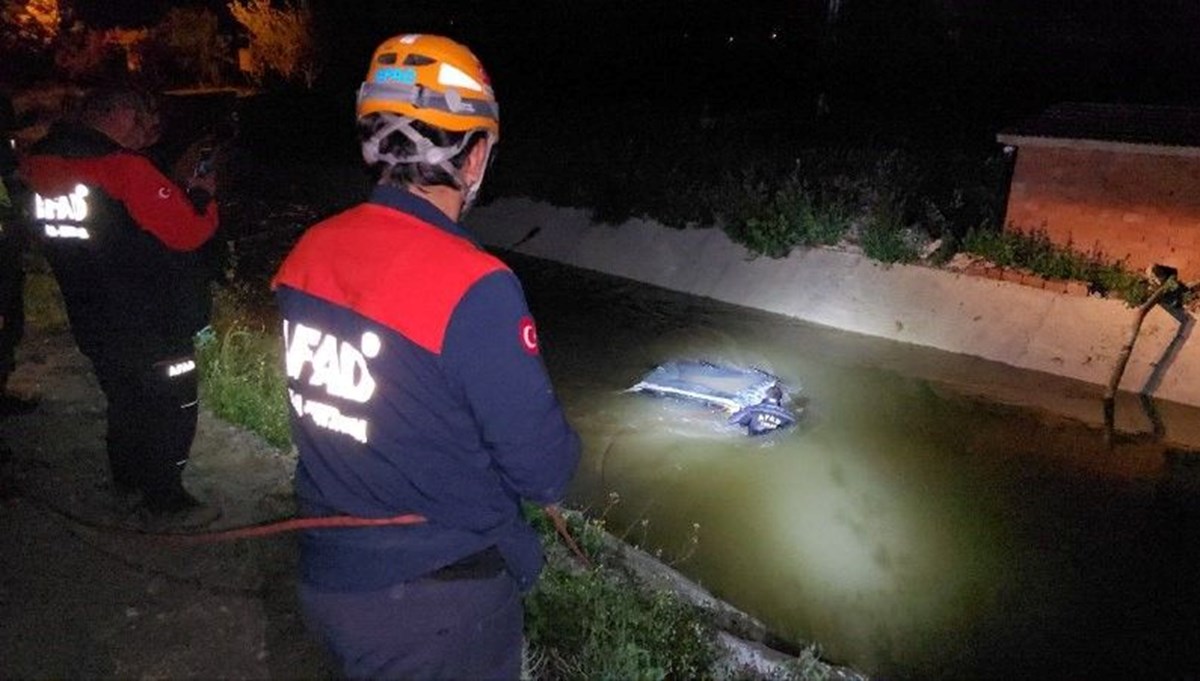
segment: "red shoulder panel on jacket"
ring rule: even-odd
[[[43,195],[68,194],[78,182],[99,189],[122,204],[139,227],[153,234],[169,248],[181,251],[192,251],[204,244],[216,231],[217,217],[215,203],[210,203],[204,214],[197,214],[183,190],[155,168],[146,157],[131,153],[115,153],[97,157],[69,158],[54,156],[32,156],[23,163],[22,173],[33,190]]]
[[[441,351],[447,325],[459,301],[474,283],[489,273],[508,269],[503,263],[470,242],[399,211],[374,204],[362,204],[310,228],[285,261],[272,284],[283,285],[345,307],[394,330],[435,355]]]

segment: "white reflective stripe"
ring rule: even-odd
[[[46,224],[44,227],[44,233],[48,238],[63,239],[77,239],[86,240],[90,239],[90,234],[86,227],[74,225],[64,225]]]
[[[483,92],[483,85],[460,69],[452,65],[442,62],[439,66],[438,81],[440,84],[452,87],[461,87],[473,90],[477,92]]]
[[[194,401],[181,405],[180,409],[185,409],[189,408],[194,407],[198,404],[198,400],[194,400]]]
[[[172,364],[167,367],[167,375],[171,378],[176,377],[195,370],[196,365],[194,360],[189,359]]]

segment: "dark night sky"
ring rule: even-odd
[[[823,23],[829,0],[513,0],[310,0],[326,42],[338,45],[325,72],[326,82],[355,85],[374,45],[389,34],[412,31],[443,32],[471,45],[489,67],[499,90],[525,97],[679,97],[683,107],[736,91],[738,101],[778,101],[781,91],[833,90],[847,99],[878,97],[987,109],[1002,101],[1026,109],[1063,99],[1195,104],[1200,87],[1200,53],[1191,28],[1200,25],[1200,3],[1190,0],[887,0],[842,0],[841,20],[832,34]],[[94,25],[151,23],[172,5],[205,6],[222,12],[224,0],[71,0],[79,17]]]

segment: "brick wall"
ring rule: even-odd
[[[1009,229],[1044,229],[1055,243],[1072,245],[1077,252],[1102,252],[1108,261],[1125,259],[1129,269],[1140,270],[1157,263],[1177,268],[1184,283],[1200,281],[1200,155],[1137,153],[1124,150],[1043,146],[1024,146],[1019,149],[1008,204],[1006,221]]]

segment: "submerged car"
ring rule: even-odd
[[[802,411],[791,406],[792,397],[787,386],[779,377],[757,368],[747,368],[698,360],[672,360],[656,367],[628,390],[681,399],[718,408],[729,414],[727,421],[730,425],[745,427],[748,435],[759,435],[797,424]]]

